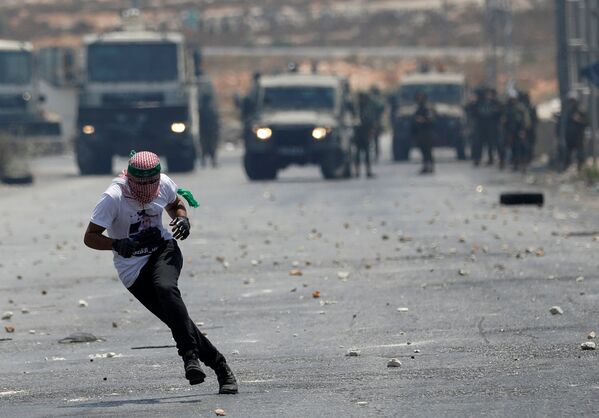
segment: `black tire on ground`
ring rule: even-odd
[[[78,167],[81,175],[95,175],[112,174],[112,154],[106,152],[90,146],[78,143],[76,147],[76,158]]]
[[[332,180],[333,179],[348,178],[347,173],[348,175],[348,165],[351,165],[350,157],[342,152],[341,150],[335,150],[329,152],[323,156],[321,163],[321,172],[324,178]],[[351,175],[351,169],[350,167],[349,172]]]
[[[243,162],[247,177],[252,181],[274,180],[277,176],[277,166],[265,156],[249,154],[245,154]]]
[[[533,205],[544,206],[544,194],[542,193],[515,192],[510,192],[508,193],[502,193],[500,196],[500,203],[503,205]]]
[[[190,148],[179,150],[167,156],[167,160],[168,168],[169,172],[176,173],[190,172],[194,170],[197,157],[195,149],[190,147]]]
[[[33,175],[29,173],[30,174],[23,175],[18,177],[14,177],[9,175],[5,175],[0,178],[0,182],[10,185],[20,185],[29,184],[33,183]]]

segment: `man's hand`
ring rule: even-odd
[[[186,216],[179,216],[175,219],[168,225],[172,226],[173,238],[183,240],[189,236],[190,232],[190,222]]]
[[[186,239],[190,233],[190,224],[189,219],[185,216],[179,216],[174,219],[169,225],[173,227],[172,230],[174,238],[182,240]]]
[[[162,239],[162,235],[160,229],[156,227],[151,227],[140,232],[133,237],[134,240],[137,246],[137,248],[141,248],[159,243]]]
[[[125,258],[131,258],[134,252],[137,248],[137,244],[133,239],[129,238],[122,239],[115,239],[112,244],[112,249]]]

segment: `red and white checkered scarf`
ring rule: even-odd
[[[154,200],[159,194],[160,178],[160,161],[158,156],[151,152],[143,151],[134,154],[129,160],[129,167],[124,173],[126,177],[129,188],[134,198],[142,204],[148,204]]]

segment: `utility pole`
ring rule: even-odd
[[[485,84],[490,87],[497,88],[497,78],[498,74],[497,67],[497,17],[496,10],[494,6],[494,0],[485,0],[485,21],[487,41],[485,71]]]
[[[563,105],[566,103],[568,94],[571,88],[570,84],[569,65],[569,49],[567,33],[567,21],[565,0],[555,0],[555,27],[557,46],[556,63],[559,88],[560,103],[562,104],[562,109],[560,113],[560,130],[558,144],[558,158],[561,161],[565,151],[566,113]]]

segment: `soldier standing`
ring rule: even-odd
[[[503,128],[506,145],[511,149],[511,162],[514,171],[519,170],[525,170],[527,163],[528,147],[527,132],[530,128],[530,118],[527,109],[518,100],[518,94],[514,91],[508,92],[508,98],[503,117]],[[501,163],[503,168],[504,162]]]
[[[375,161],[378,162],[380,153],[380,136],[382,133],[382,120],[385,109],[384,99],[383,98],[380,89],[375,86],[371,88],[369,100],[371,104],[372,108],[374,122],[373,131],[373,137],[375,156]]]
[[[496,96],[496,92],[494,89],[486,88],[480,92],[474,105],[472,111],[474,119],[475,134],[472,153],[473,161],[476,166],[479,165],[483,155],[484,148],[486,147],[488,156],[487,165],[493,165],[495,153],[498,148],[499,123],[501,118],[502,111],[501,104]]]
[[[209,158],[213,167],[217,167],[217,152],[219,136],[219,128],[218,109],[213,94],[206,92],[201,94],[200,105],[200,133],[201,157],[202,166],[206,166],[206,159]]]
[[[565,129],[566,151],[564,161],[564,171],[570,166],[573,152],[576,152],[577,160],[577,166],[579,171],[582,169],[585,157],[584,142],[584,137],[586,129],[589,123],[587,113],[580,105],[576,92],[569,92],[568,99],[565,108],[565,122],[566,124]],[[558,120],[557,132],[561,134],[561,123],[562,119],[561,116]]]
[[[420,174],[434,173],[433,143],[435,116],[434,110],[428,105],[426,93],[418,92],[415,97],[417,108],[412,116],[411,127],[413,142],[420,148],[422,155],[422,167]]]
[[[358,178],[360,175],[360,169],[361,161],[363,158],[366,168],[366,174],[368,178],[374,177],[371,168],[370,153],[370,149],[375,127],[375,114],[372,103],[367,93],[361,92],[358,97],[359,115],[360,122],[358,127],[356,128],[355,137],[356,152],[355,161],[355,173]]]
[[[529,115],[530,125],[526,132],[528,149],[527,150],[528,153],[527,158],[527,163],[531,163],[534,157],[534,151],[536,143],[536,133],[538,122],[538,117],[536,108],[530,99],[530,96],[528,92],[519,92],[519,99],[526,109]]]

